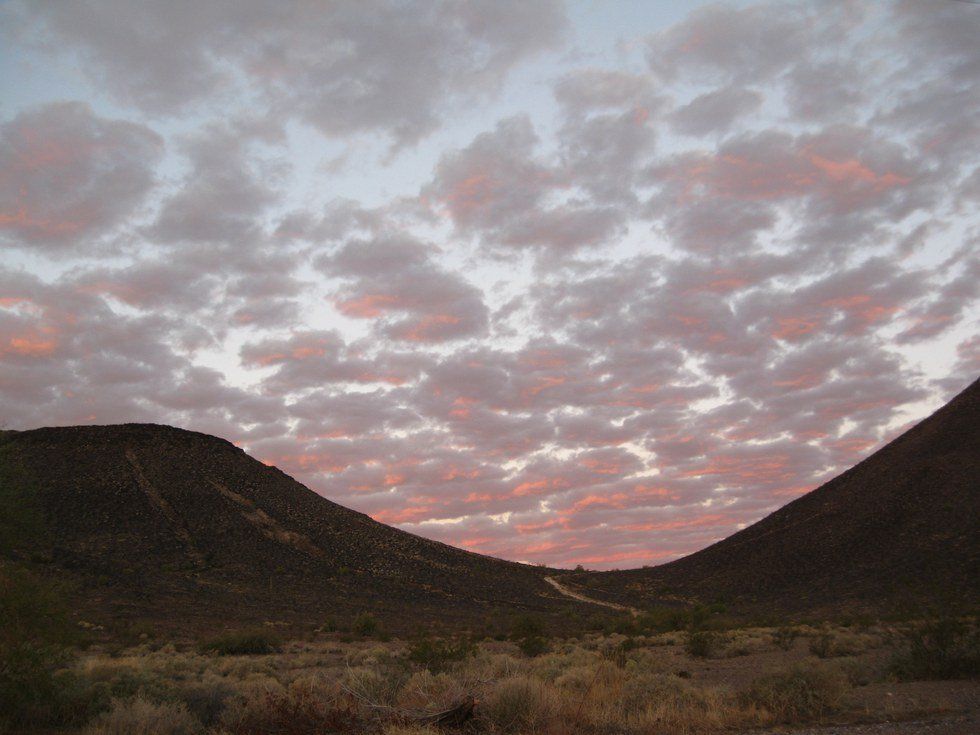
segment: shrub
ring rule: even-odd
[[[475,648],[472,643],[463,640],[455,641],[448,641],[440,639],[424,638],[412,643],[409,648],[408,655],[409,660],[435,673],[443,672],[453,664],[475,655]]]
[[[185,683],[179,690],[178,695],[187,708],[200,722],[209,727],[216,724],[236,693],[235,688],[219,677],[211,676],[205,680]]]
[[[378,620],[369,612],[362,612],[355,617],[351,625],[351,631],[358,636],[367,637],[378,636],[382,634],[382,627]]]
[[[539,618],[528,615],[524,615],[515,619],[511,627],[511,639],[517,642],[519,648],[523,654],[529,657],[534,657],[546,653],[549,649],[549,644],[545,634],[544,626]]]
[[[400,687],[395,704],[399,708],[423,712],[445,711],[458,704],[469,694],[469,689],[457,674],[434,674],[427,669],[415,673]]]
[[[889,669],[899,680],[933,679],[950,679],[980,675],[980,637],[977,630],[971,630],[964,622],[951,618],[940,618],[909,630],[906,634],[906,648],[894,656]]]
[[[126,701],[118,700],[113,702],[112,709],[98,716],[85,731],[86,735],[195,735],[203,731],[201,723],[188,712],[182,704],[167,703],[161,704],[153,703],[141,698]]]
[[[281,639],[276,633],[262,628],[256,628],[247,630],[229,632],[216,637],[202,644],[201,649],[205,652],[213,652],[219,655],[258,655],[278,652],[281,646]]]
[[[619,667],[625,667],[630,652],[635,650],[640,647],[635,638],[628,637],[621,640],[610,649],[605,652],[605,656]]]
[[[832,712],[838,709],[848,689],[847,677],[838,668],[815,662],[799,664],[784,672],[771,674],[755,680],[741,696],[744,704],[762,707],[769,711],[775,720],[785,722],[808,719]]]
[[[518,643],[518,647],[524,655],[532,658],[548,652],[550,648],[548,641],[544,637],[538,636],[531,636],[521,639]]]
[[[401,689],[410,677],[409,670],[389,663],[367,667],[363,666],[345,669],[343,680],[343,685],[347,691],[352,692],[361,701],[367,702],[374,706],[385,707],[393,705],[397,699]]]
[[[481,709],[482,713],[496,729],[506,732],[525,732],[541,729],[557,711],[557,703],[554,694],[546,685],[538,680],[525,676],[515,676],[498,682],[489,693]]]
[[[703,605],[690,608],[683,608],[662,606],[653,608],[631,619],[637,631],[644,631],[648,633],[660,633],[684,630],[695,630],[703,628],[712,615],[718,616],[725,612],[726,608],[721,602],[708,606]]]
[[[88,667],[85,673],[87,679],[95,685],[99,686],[113,699],[125,700],[139,695],[151,701],[161,701],[172,698],[173,692],[169,681],[144,668],[140,668],[128,663],[109,661]]]
[[[845,676],[850,684],[854,686],[865,686],[877,681],[881,680],[882,676],[881,666],[876,663],[862,660],[856,657],[845,657],[837,660],[836,664]]]
[[[826,658],[855,655],[861,653],[869,647],[871,637],[850,633],[835,632],[830,629],[826,629],[810,640],[809,651],[820,658]]]
[[[337,733],[354,732],[360,729],[360,719],[356,708],[350,700],[339,696],[337,691],[318,678],[295,681],[287,690],[270,688],[262,692],[257,692],[240,706],[228,710],[222,717],[223,732],[233,735],[308,735],[312,733]]]
[[[64,680],[60,682],[56,673],[70,658],[67,646],[74,638],[73,629],[67,615],[60,590],[18,566],[0,562],[0,646],[0,726],[33,727],[63,723],[67,715],[61,709]]]
[[[687,684],[678,678],[667,675],[645,672],[638,672],[624,683],[621,700],[621,704],[626,712],[639,712],[644,710],[655,703],[666,702],[676,702],[693,689]]]
[[[543,637],[545,633],[543,622],[539,618],[529,615],[523,615],[516,618],[511,627],[511,638],[515,640],[531,637]]]
[[[720,642],[720,637],[716,632],[705,630],[689,631],[685,640],[684,647],[687,654],[694,658],[707,658],[712,656],[716,652]]]
[[[778,648],[784,651],[788,651],[792,649],[793,645],[799,634],[799,630],[794,627],[784,626],[777,629],[773,635],[773,642]]]

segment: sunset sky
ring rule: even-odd
[[[164,423],[223,436],[331,499],[414,533],[507,559],[600,569],[662,563],[725,537],[847,468],[966,386],[980,373],[980,5],[952,0],[773,2],[472,0],[312,2],[0,1],[0,423],[7,428],[130,422]]]

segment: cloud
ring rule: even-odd
[[[78,101],[50,104],[20,113],[0,128],[0,228],[13,244],[53,251],[75,248],[93,238],[103,234],[132,214],[154,184],[154,168],[163,153],[163,140],[151,130],[138,124],[99,117],[85,104]]]
[[[563,253],[609,241],[623,226],[619,210],[582,198],[568,197],[565,201],[551,203],[550,199],[570,185],[563,171],[534,155],[537,139],[528,117],[519,116],[500,121],[493,131],[480,134],[468,147],[442,155],[433,179],[422,191],[422,198],[436,209],[446,212],[461,234],[478,235],[490,248],[547,248]]]
[[[77,51],[91,80],[109,90],[118,102],[155,114],[178,115],[196,107],[231,103],[235,95],[245,96],[286,116],[305,121],[327,136],[339,136],[374,131],[384,133],[397,143],[413,143],[433,130],[448,101],[494,91],[516,63],[559,44],[566,22],[558,0],[485,3],[468,0],[405,3],[374,0],[368,3],[274,4],[222,0],[206,6],[181,1],[164,7],[152,2],[17,3],[8,9],[9,21],[44,45]]]
[[[694,136],[699,136],[714,132],[725,132],[738,118],[759,108],[764,98],[758,91],[738,87],[727,87],[700,95],[670,115],[670,122],[675,131]]]
[[[763,3],[741,8],[723,5],[711,5],[696,9],[683,21],[662,32],[650,36],[647,41],[647,60],[652,70],[667,81],[682,75],[736,81],[748,78],[757,83],[770,79],[798,58],[801,51],[809,47],[808,28],[805,11],[801,7],[785,3]]]
[[[488,310],[483,301],[482,292],[459,275],[440,268],[431,257],[431,249],[412,239],[383,236],[372,240],[351,240],[335,253],[317,258],[317,265],[327,276],[351,279],[334,297],[334,304],[340,313],[353,318],[378,320],[381,334],[396,340],[429,343],[482,335],[487,331]]]
[[[147,230],[147,235],[158,243],[233,243],[237,245],[255,240],[259,233],[258,218],[267,207],[276,201],[275,181],[282,175],[281,167],[263,163],[249,144],[249,139],[240,131],[221,126],[216,126],[183,140],[183,151],[191,163],[191,167],[180,187],[164,201],[156,220]]]
[[[246,366],[263,368],[274,367],[275,371],[262,382],[267,390],[275,394],[283,394],[307,390],[328,383],[384,383],[397,386],[418,375],[420,361],[395,357],[373,359],[361,356],[356,348],[350,347],[336,331],[298,331],[285,338],[267,338],[245,343],[240,352],[242,361]]]
[[[4,407],[4,420],[15,426],[142,421],[167,421],[192,428],[214,431],[233,439],[246,433],[242,427],[258,422],[273,424],[283,410],[279,398],[254,395],[226,384],[219,372],[196,365],[171,345],[184,328],[182,320],[164,315],[148,314],[126,315],[114,311],[101,296],[75,287],[71,282],[49,285],[25,273],[0,270],[0,360],[5,378],[0,384],[0,400]]]
[[[646,75],[637,75],[611,70],[589,68],[565,75],[554,84],[554,95],[560,107],[563,119],[559,135],[561,180],[583,189],[596,203],[629,206],[638,201],[634,191],[635,177],[640,163],[654,151],[656,140],[656,123],[666,104],[664,98],[656,92],[653,80]]]

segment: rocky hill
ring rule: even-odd
[[[642,607],[661,603],[725,601],[733,611],[808,616],[860,611],[903,614],[948,609],[978,609],[980,603],[980,379],[944,407],[848,471],[743,530],[703,550],[666,565],[646,569],[562,576],[562,583],[593,596]]]
[[[232,623],[291,620],[311,624],[371,611],[404,633],[432,621],[473,626],[525,612],[556,614],[581,605],[563,597],[541,579],[547,570],[474,554],[391,528],[321,497],[277,469],[258,462],[225,440],[164,425],[128,425],[49,428],[0,434],[0,549],[4,555],[69,580],[80,612],[98,621],[147,620],[162,626],[210,628]]]

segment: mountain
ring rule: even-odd
[[[548,570],[471,553],[391,528],[321,497],[274,467],[266,466],[223,439],[161,425],[129,424],[50,428],[0,433],[0,553],[72,583],[74,604],[85,619],[121,625],[138,619],[162,628],[201,629],[265,621],[299,622],[310,625],[347,619],[362,611],[372,611],[397,632],[411,632],[431,621],[480,627],[484,622],[500,624],[519,612],[555,614],[589,606],[563,598],[542,579]]]
[[[321,497],[277,469],[258,462],[226,440],[160,425],[83,426],[0,432],[0,562],[13,560],[68,583],[77,616],[115,629],[136,622],[183,632],[269,621],[311,626],[372,611],[398,633],[411,634],[431,624],[497,630],[516,614],[530,612],[549,617],[556,628],[600,609],[564,596],[544,578],[560,574],[561,587],[595,599],[638,607],[726,601],[733,614],[819,616],[850,612],[916,612],[932,607],[977,607],[980,588],[980,380],[940,410],[847,472],[732,536],[690,556],[659,567],[616,572],[563,573],[474,554],[391,528]]]
[[[589,595],[641,607],[662,603],[725,601],[733,611],[814,616],[852,612],[913,613],[939,609],[977,609],[980,601],[980,379],[938,411],[844,473],[743,530],[696,553],[664,565],[651,568],[562,576],[562,584]]]

